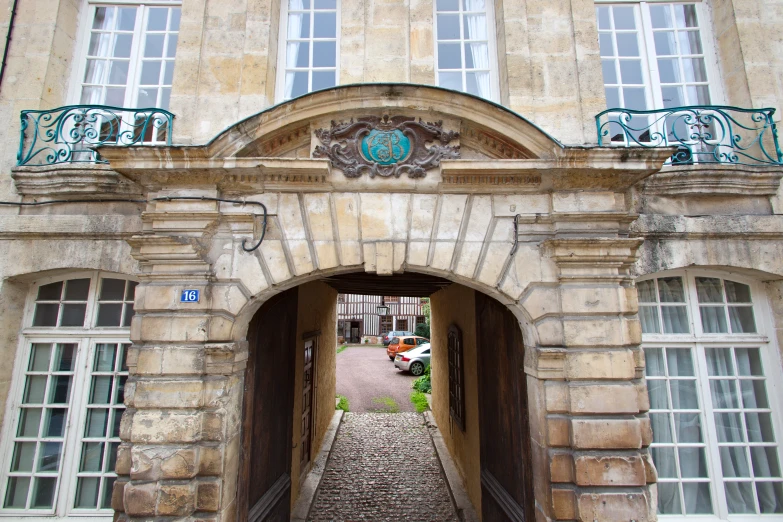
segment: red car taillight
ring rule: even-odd
[[[401,361],[405,362],[409,362],[410,360],[410,358],[403,356],[401,360]]]

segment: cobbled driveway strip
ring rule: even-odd
[[[313,521],[457,521],[458,519],[429,434],[422,415],[417,413],[346,413],[338,433],[317,494],[308,518]]]

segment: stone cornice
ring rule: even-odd
[[[630,234],[634,237],[649,239],[674,239],[755,240],[778,240],[783,239],[783,215],[751,216],[744,215],[740,216],[725,215],[721,216],[707,216],[691,217],[674,215],[642,214],[630,226]]]
[[[723,165],[706,164],[684,166],[666,167],[646,180],[642,194],[664,196],[687,196],[691,195],[708,196],[771,196],[776,194],[783,176],[783,167],[766,166],[760,167],[749,167],[738,165]]]
[[[643,239],[631,238],[565,238],[545,240],[543,244],[545,255],[557,262],[561,281],[576,282],[623,282],[630,279],[629,270],[636,260],[639,248],[643,243]]]
[[[0,215],[0,239],[35,239],[58,240],[119,239],[127,239],[140,232],[142,227],[140,216],[118,215]]]
[[[141,193],[140,187],[105,164],[76,163],[68,164],[62,164],[35,166],[19,166],[12,168],[11,176],[14,180],[17,192],[24,196],[81,196],[93,194],[120,195],[137,195]]]

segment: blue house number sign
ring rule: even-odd
[[[191,290],[183,290],[182,292],[180,301],[186,303],[195,302],[199,302],[200,296],[200,290],[193,289]]]

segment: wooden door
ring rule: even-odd
[[[316,344],[315,339],[310,339],[304,342],[304,362],[302,386],[302,408],[301,423],[300,446],[300,475],[305,474],[308,470],[308,466],[311,460],[312,429],[313,415],[314,384],[315,368],[315,352]]]
[[[238,518],[242,521],[288,522],[290,515],[290,502],[293,411],[298,289],[294,288],[276,296],[262,306],[251,322],[248,333],[249,355],[245,379],[243,428],[238,505]]]
[[[477,353],[479,385],[480,447],[482,502],[482,519],[486,521],[534,521],[532,477],[532,464],[529,432],[526,375],[524,371],[524,345],[518,321],[506,307],[494,299],[476,292]]]

